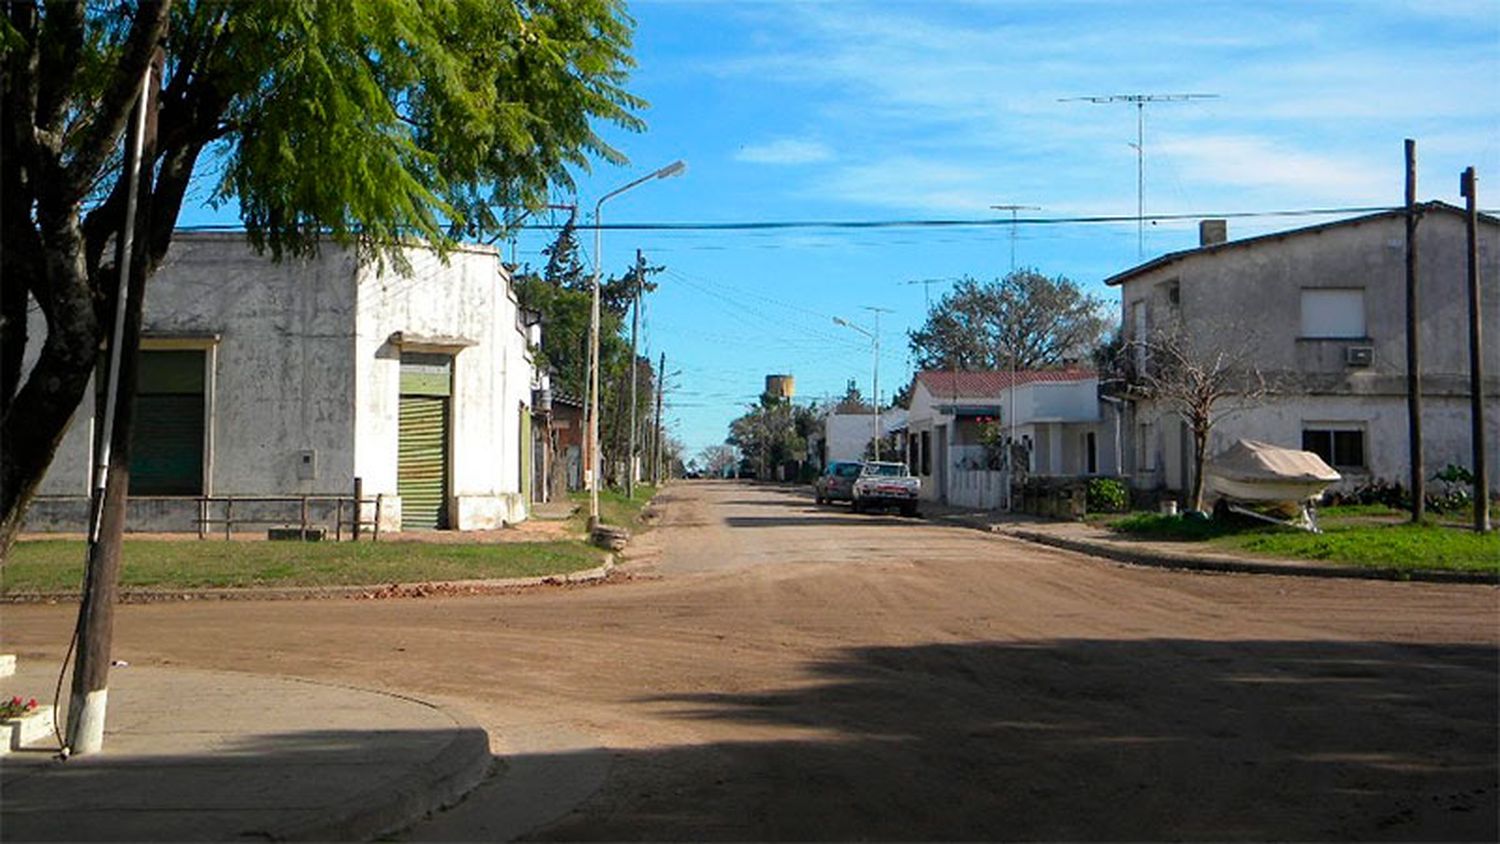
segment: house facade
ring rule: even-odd
[[[487,529],[526,518],[530,499],[535,326],[525,324],[495,249],[459,246],[444,258],[427,248],[407,248],[408,270],[357,261],[349,251],[327,246],[315,257],[274,261],[253,251],[239,234],[183,232],[147,286],[127,528],[134,530],[195,530],[200,498],[348,495],[359,478],[366,498],[380,497],[381,530],[432,528]],[[81,406],[44,480],[27,524],[32,529],[77,529],[86,511],[95,424],[92,401]]]
[[[1091,370],[1069,369],[1010,372],[986,371],[925,371],[915,376],[906,432],[906,455],[913,472],[923,479],[923,499],[963,506],[994,508],[1008,505],[1010,475],[1005,455],[1007,446],[1013,444],[1017,474],[1072,475],[1112,473],[1117,467],[1113,422],[1104,417],[1098,397],[1098,375]],[[994,435],[986,443],[986,430]]]
[[[1168,254],[1105,280],[1121,288],[1123,337],[1130,342],[1176,324],[1203,349],[1253,348],[1247,359],[1266,375],[1273,392],[1247,407],[1229,400],[1206,449],[1210,457],[1237,439],[1246,438],[1312,451],[1343,473],[1345,489],[1372,482],[1409,483],[1406,369],[1405,214],[1396,210],[1236,241],[1225,239],[1223,221],[1206,221],[1198,248]],[[1471,463],[1466,221],[1461,209],[1441,203],[1426,203],[1418,223],[1419,322],[1423,411],[1423,458],[1429,471]],[[1175,412],[1148,398],[1129,401],[1125,424],[1125,469],[1136,487],[1174,493],[1189,489],[1192,479],[1191,432]],[[1479,235],[1483,334],[1493,339],[1500,330],[1500,221],[1481,216]],[[1482,390],[1489,407],[1500,407],[1500,356],[1494,339],[1485,351],[1487,374]],[[1488,443],[1500,440],[1500,413],[1488,413]],[[1500,449],[1489,448],[1491,478],[1500,478]]]

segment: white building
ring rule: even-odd
[[[1114,421],[1101,416],[1097,375],[1090,370],[1072,369],[1010,372],[994,371],[930,371],[916,373],[907,426],[907,460],[914,473],[923,479],[923,499],[959,505],[991,508],[1005,506],[1008,487],[1003,444],[1014,440],[1027,463],[1017,467],[1033,475],[1085,475],[1117,472]],[[988,426],[1000,437],[997,445],[987,445],[982,435]]]
[[[1316,452],[1345,476],[1345,488],[1373,481],[1409,483],[1405,305],[1405,214],[1395,210],[1229,242],[1222,221],[1205,221],[1199,247],[1165,255],[1105,280],[1121,288],[1123,332],[1127,339],[1147,337],[1158,328],[1175,322],[1196,338],[1253,339],[1254,361],[1279,388],[1271,397],[1227,416],[1215,427],[1207,451],[1210,457],[1240,437]],[[1462,210],[1442,203],[1426,203],[1418,227],[1423,458],[1429,474],[1450,464],[1471,465],[1468,309],[1465,224]],[[1191,434],[1177,414],[1149,400],[1134,401],[1126,428],[1126,468],[1137,487],[1177,492],[1191,488]],[[1483,388],[1487,408],[1490,478],[1500,479],[1500,293],[1500,220],[1481,216],[1479,239],[1487,375]]]
[[[145,304],[139,391],[132,453],[130,529],[194,530],[200,497],[349,494],[357,477],[367,498],[380,497],[382,530],[440,527],[483,530],[527,518],[530,493],[532,356],[537,330],[525,325],[496,250],[460,246],[443,259],[427,248],[407,249],[410,272],[358,262],[345,250],[326,246],[316,258],[274,261],[251,250],[241,235],[178,232],[166,260],[149,282]],[[94,425],[93,402],[84,401],[43,482],[27,523],[31,529],[77,528],[86,509]]]

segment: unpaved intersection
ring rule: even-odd
[[[411,832],[414,837],[487,837],[548,821],[530,836],[561,839],[702,838],[1101,839],[1228,838],[1495,839],[1497,835],[1497,592],[1493,588],[1177,573],[1129,568],[946,526],[813,506],[810,496],[772,487],[705,482],[678,484],[663,492],[664,524],[634,545],[629,579],[601,587],[458,599],[187,604],[122,607],[118,654],[129,660],[293,675],[398,690],[459,705],[487,727],[512,767],[457,810]],[[73,615],[69,607],[7,607],[3,622],[6,641],[41,653],[60,640]],[[497,826],[500,814],[529,813],[521,828]]]

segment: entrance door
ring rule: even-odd
[[[403,353],[399,410],[397,490],[402,499],[402,530],[447,528],[447,509],[449,468],[448,447],[450,427],[451,356],[437,354]]]

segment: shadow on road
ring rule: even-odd
[[[1132,840],[1227,839],[1497,840],[1497,720],[1500,716],[1495,648],[1300,641],[1063,640],[852,649],[812,668],[814,682],[757,691],[685,694],[647,699],[679,718],[769,729],[778,738],[616,754],[614,783],[573,814],[539,833],[544,838]]]

